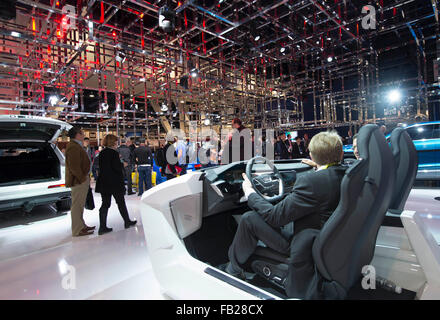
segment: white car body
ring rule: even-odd
[[[9,124],[18,123],[22,126],[35,124],[42,125],[49,125],[59,127],[50,139],[43,140],[37,138],[33,139],[25,138],[11,139],[7,137],[0,137],[0,144],[27,143],[50,144],[59,161],[59,169],[55,168],[60,172],[58,180],[47,181],[27,183],[23,182],[21,184],[9,185],[0,185],[0,211],[21,208],[28,212],[36,205],[54,203],[58,201],[67,201],[70,197],[70,189],[65,187],[65,163],[64,156],[55,144],[56,139],[63,130],[67,130],[71,128],[70,124],[54,119],[42,117],[14,115],[0,115],[0,127]],[[20,170],[20,166],[17,166],[16,170]]]
[[[144,193],[141,202],[141,215],[149,254],[155,275],[162,289],[163,294],[173,299],[199,299],[203,300],[218,299],[280,299],[276,295],[236,278],[192,257],[188,251],[182,239],[201,227],[203,217],[202,208],[202,199],[203,185],[201,179],[202,172],[196,171],[160,184]],[[404,211],[400,218],[405,228],[389,227],[381,227],[377,240],[375,253],[372,264],[376,269],[376,275],[388,280],[398,287],[415,292],[417,299],[440,299],[440,251],[437,243],[418,214],[412,211]]]

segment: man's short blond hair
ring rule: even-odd
[[[338,133],[334,131],[328,131],[326,132],[322,132],[314,136],[311,140],[309,146],[309,150],[312,155],[313,160],[319,165],[323,165],[340,162],[343,148],[342,140]]]

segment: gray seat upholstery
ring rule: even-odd
[[[363,267],[369,264],[373,258],[377,234],[390,203],[394,188],[395,178],[395,169],[392,154],[383,135],[376,125],[367,125],[361,128],[358,137],[358,147],[361,159],[348,169],[341,184],[341,196],[340,203],[319,234],[313,244],[313,258],[317,269],[324,279],[347,292],[359,278]]]
[[[401,128],[397,128],[392,131],[390,138],[392,152],[394,159],[396,171],[396,178],[393,195],[389,208],[392,213],[401,213],[404,207],[417,175],[418,163],[418,156],[414,144],[405,129]]]
[[[283,287],[289,297],[312,299],[344,299],[348,291],[361,276],[362,268],[370,263],[373,257],[378,230],[389,206],[392,197],[395,178],[395,171],[392,153],[383,135],[376,125],[366,125],[359,130],[358,143],[360,158],[346,172],[341,184],[341,196],[339,205],[321,230],[306,229],[294,236],[292,241],[290,255],[287,265],[279,261],[279,266],[273,265],[273,261],[264,264],[264,258],[255,259],[252,263],[253,270],[273,283]],[[276,274],[278,279],[274,281],[268,274]],[[259,255],[263,255],[260,248]],[[268,267],[271,272],[267,272]]]

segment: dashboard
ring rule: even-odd
[[[247,206],[247,200],[242,189],[242,185],[243,179],[242,175],[246,170],[246,162],[243,161],[217,167],[204,169],[203,181],[203,216],[209,216],[218,213],[236,209]],[[313,168],[305,164],[301,163],[301,160],[288,160],[286,161],[275,161],[274,165],[283,177],[286,194],[290,193],[293,187],[298,175],[304,174]],[[272,171],[268,165],[264,164],[255,164],[253,168],[253,173],[257,175],[263,175]]]

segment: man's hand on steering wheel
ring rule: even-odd
[[[255,193],[255,191],[253,187],[252,188],[252,184],[245,173],[242,173],[243,180],[242,184],[242,188],[244,193],[247,199],[251,193]]]
[[[258,156],[251,159],[247,162],[246,171],[246,175],[247,181],[251,183],[251,188],[247,184],[247,182],[243,182],[243,189],[246,195],[245,187],[249,193],[250,189],[251,189],[264,199],[271,203],[275,203],[283,198],[285,194],[284,181],[282,176],[278,170],[271,161],[263,157]],[[253,166],[257,161],[260,163],[264,163],[268,165],[272,172],[268,173],[255,177],[252,176],[253,170]],[[270,196],[269,194],[273,192],[275,182],[278,186],[278,194]]]

